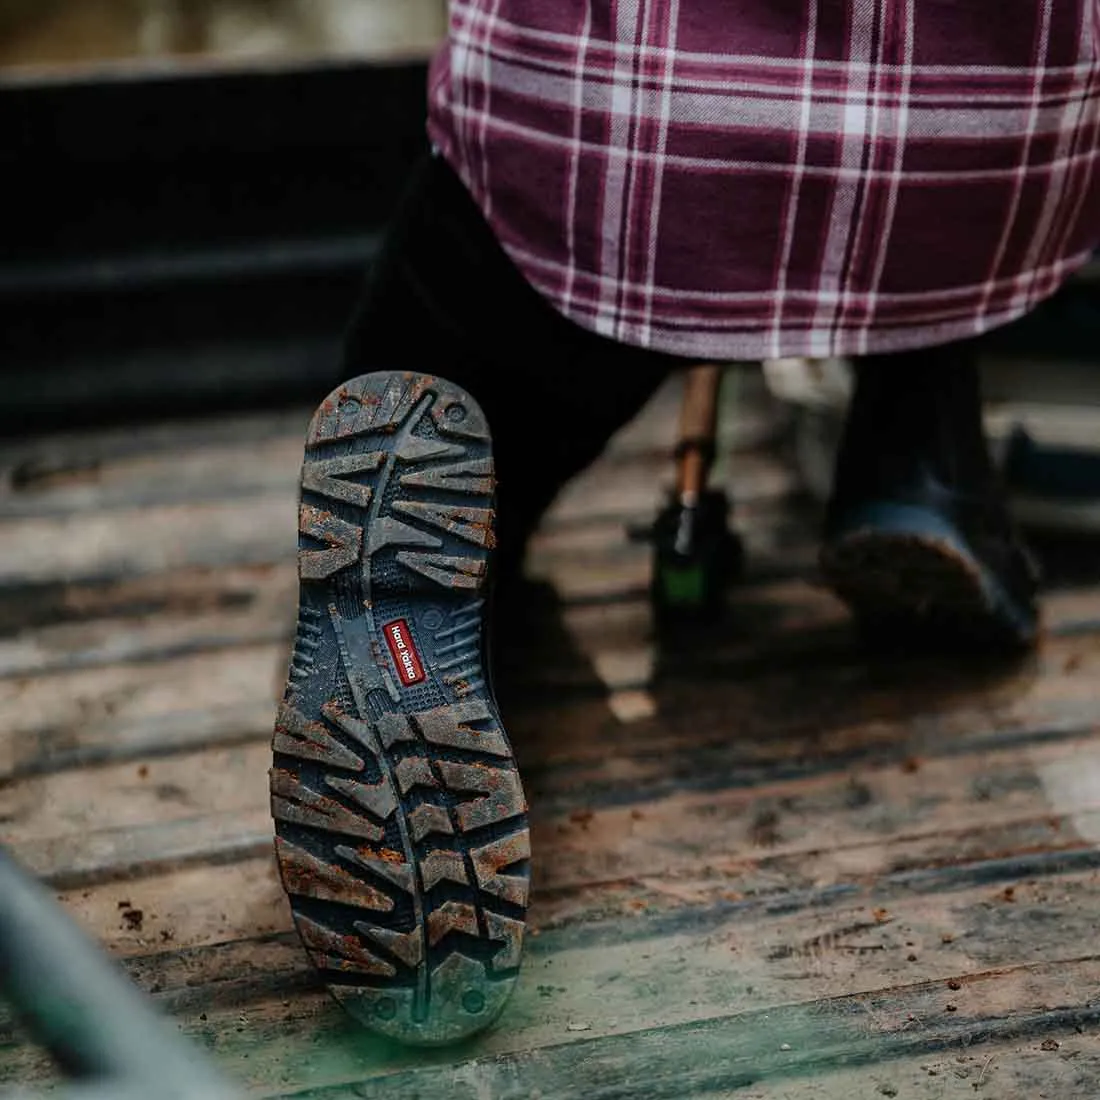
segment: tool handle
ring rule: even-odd
[[[677,492],[681,498],[697,498],[706,488],[708,475],[713,456],[717,431],[718,403],[723,368],[708,364],[691,368],[686,374],[681,412]]]

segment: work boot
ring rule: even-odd
[[[363,1025],[414,1045],[461,1040],[489,1025],[502,1010],[518,975],[528,894],[529,840],[525,796],[493,696],[483,655],[485,595],[494,536],[494,471],[489,428],[480,406],[458,385],[424,374],[384,372],[357,377],[332,393],[311,420],[301,481],[299,528],[300,609],[296,641],[275,729],[271,792],[279,867],[303,946],[335,996]]]
[[[972,344],[958,344],[935,350],[869,358],[856,365],[856,387],[837,460],[833,494],[827,510],[821,565],[826,581],[851,608],[864,639],[878,647],[921,650],[1022,650],[1036,641],[1038,571],[1012,523],[984,436],[979,373]]]

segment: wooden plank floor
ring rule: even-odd
[[[1049,628],[1041,653],[1013,667],[867,661],[854,649],[842,609],[812,582],[813,532],[748,376],[741,377],[744,414],[726,422],[721,474],[733,490],[753,561],[723,630],[671,651],[653,639],[645,596],[648,550],[625,539],[625,524],[651,517],[667,467],[677,393],[671,387],[561,499],[531,548],[532,604],[524,633],[503,638],[504,703],[532,805],[536,884],[528,958],[513,1006],[494,1032],[461,1050],[409,1053],[373,1039],[346,1022],[304,965],[275,876],[266,806],[267,741],[294,618],[295,483],[307,410],[0,444],[0,817],[2,837],[192,1038],[256,1097],[446,1097],[457,1100],[743,1097],[1089,1097],[1100,1095],[1100,739],[1100,586],[1063,582],[1045,598]],[[0,1086],[48,1080],[49,1066],[8,1024],[0,1024]]]

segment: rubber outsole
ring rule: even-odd
[[[363,1025],[407,1044],[432,1045],[458,1041],[488,1027],[501,1013],[519,972],[529,888],[529,831],[522,785],[489,685],[482,644],[485,584],[494,538],[494,475],[489,428],[477,402],[453,383],[418,373],[378,373],[348,381],[323,402],[310,424],[301,479],[299,526],[300,611],[296,641],[274,735],[270,793],[279,868],[303,946],[336,998]]]
[[[974,555],[954,527],[931,510],[885,504],[870,506],[821,549],[820,566],[827,584],[852,610],[865,641],[892,649],[1021,651],[1033,645],[1039,633],[1035,609],[1011,597],[995,574]]]

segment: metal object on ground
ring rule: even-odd
[[[676,489],[649,534],[654,546],[652,596],[658,623],[664,626],[715,618],[721,613],[724,585],[741,570],[743,552],[740,540],[729,528],[729,502],[724,492],[708,487],[709,476],[714,461],[722,367],[704,364],[687,373],[681,416]]]
[[[67,1100],[229,1100],[236,1095],[206,1061],[184,1041],[99,949],[87,939],[45,889],[0,849],[0,992],[24,1024],[74,1083],[55,1095]]]

